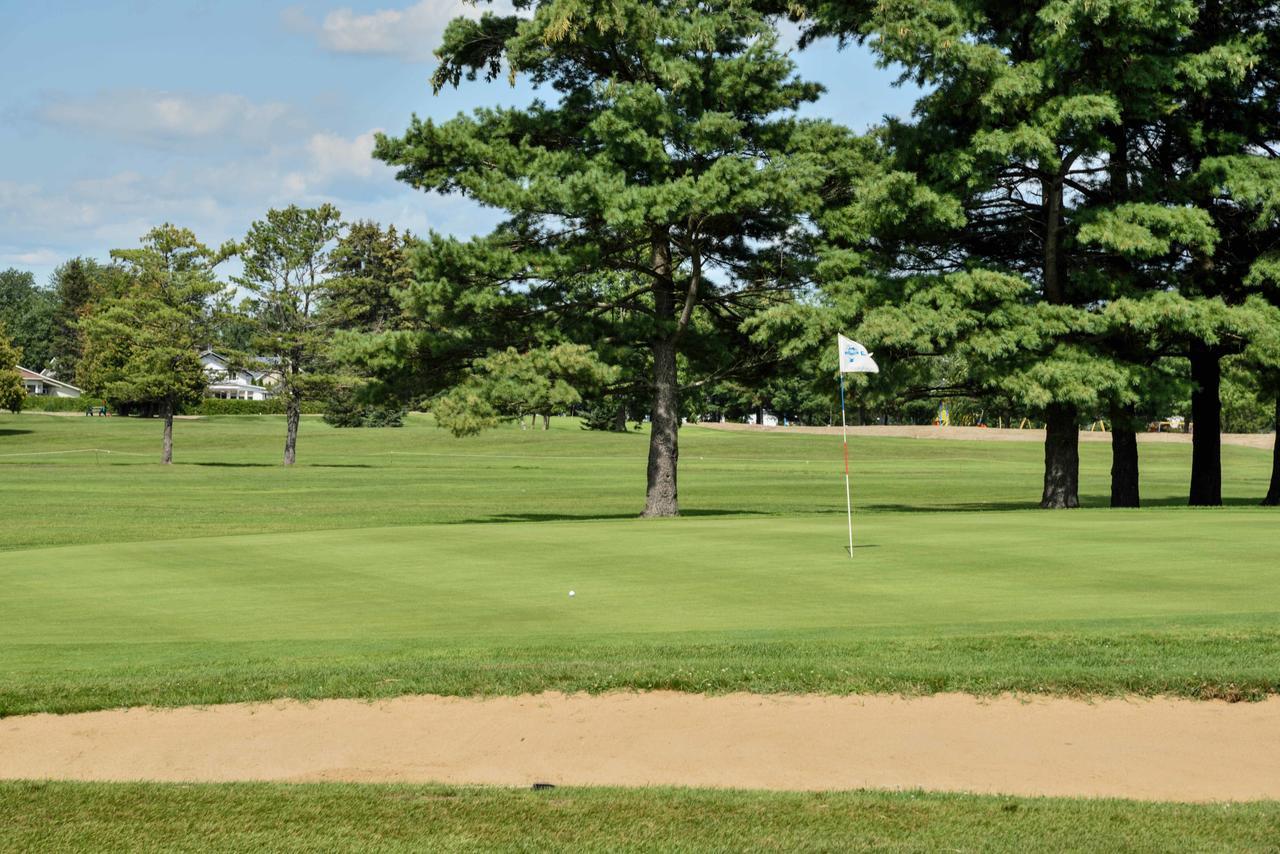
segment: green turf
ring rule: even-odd
[[[1225,448],[1230,507],[1202,511],[1179,507],[1189,453],[1185,446],[1144,446],[1144,487],[1150,508],[1139,511],[1086,510],[1056,513],[1025,509],[1035,497],[1041,449],[1035,444],[868,439],[854,441],[858,547],[852,562],[845,551],[838,437],[682,431],[681,520],[635,520],[643,489],[644,438],[582,432],[568,421],[549,432],[510,429],[457,441],[418,418],[402,430],[339,431],[305,420],[296,470],[279,468],[280,418],[220,418],[178,425],[178,466],[154,465],[157,425],[139,420],[25,416],[0,418],[0,713],[273,698],[667,687],[689,690],[1140,692],[1241,699],[1280,692],[1280,566],[1274,556],[1276,513],[1244,503],[1265,488],[1270,455],[1252,449]],[[1107,446],[1082,446],[1084,496],[1095,506],[1106,486]]]
[[[315,785],[187,785],[0,783],[0,851],[516,851],[549,850],[601,851],[878,850],[903,851],[1180,851],[1275,850],[1280,836],[1280,803],[1199,805],[873,792],[803,794],[655,789],[557,789],[537,792],[475,787]]]

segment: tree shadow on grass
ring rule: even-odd
[[[254,462],[206,462],[183,462],[178,465],[206,467],[245,468],[285,468],[284,464],[277,462],[268,463]],[[305,463],[294,466],[298,468],[351,468],[366,469],[375,467],[369,464],[341,464]]]
[[[604,513],[506,513],[460,520],[456,524],[524,522],[566,521],[609,520],[634,520],[640,518],[640,512]],[[681,510],[680,516],[684,518],[753,516],[762,517],[773,515],[754,511],[710,509]]]
[[[961,502],[911,505],[899,503],[870,503],[855,506],[854,511],[913,513],[956,513],[1040,510],[1038,499],[1030,498],[1024,501],[978,502]],[[1213,509],[1209,508],[1188,508],[1187,498],[1180,496],[1149,498],[1142,498],[1141,508],[1168,508]],[[1109,495],[1082,495],[1080,509],[1111,509]],[[1222,507],[1255,507],[1261,503],[1260,494],[1257,498],[1247,497],[1231,497],[1223,499]],[[820,514],[843,514],[843,509],[814,511]]]
[[[0,437],[21,435],[33,433],[35,431],[23,429],[9,429],[0,429]]]

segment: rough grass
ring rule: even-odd
[[[1280,577],[1273,547],[1280,525],[1273,511],[1243,505],[1246,495],[1265,486],[1270,455],[1253,449],[1225,448],[1231,507],[1208,510],[1178,508],[1189,450],[1174,445],[1143,448],[1147,510],[1024,511],[1035,497],[1041,451],[1035,444],[866,439],[854,442],[857,550],[846,555],[838,441],[824,437],[683,431],[683,519],[635,520],[643,485],[644,437],[584,433],[570,421],[549,432],[510,429],[468,441],[454,440],[419,418],[402,430],[337,431],[312,418],[303,423],[300,466],[288,471],[275,464],[282,432],[279,418],[217,418],[179,424],[179,466],[153,464],[156,424],[134,420],[25,415],[0,421],[0,714],[265,699],[667,688],[696,691],[1160,693],[1251,700],[1280,690]],[[1107,448],[1084,445],[1084,493],[1095,506],[1106,486]]]
[[[536,791],[470,787],[339,785],[207,785],[0,783],[0,851],[458,851],[737,851],[741,850],[1016,851],[1184,851],[1275,850],[1280,836],[1280,803],[1199,805],[907,793],[858,792],[803,794],[665,789],[559,789]]]

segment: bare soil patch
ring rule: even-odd
[[[133,709],[70,715],[35,715],[0,719],[0,778],[95,780],[444,782],[461,784],[666,785],[786,790],[903,789],[1189,801],[1280,799],[1280,698],[1242,704],[1166,699],[979,698],[955,694],[910,698],[887,696],[712,696],[657,692],[476,698],[407,697],[377,702],[334,700],[155,710]]]
[[[862,436],[945,440],[1045,442],[1044,429],[1021,429],[948,426],[889,425],[848,426],[849,435]],[[733,423],[703,422],[692,426],[717,430],[832,435],[840,435],[842,427],[775,427]],[[1272,449],[1275,439],[1274,434],[1229,434],[1222,434],[1222,444],[1264,449]],[[1137,434],[1138,443],[1190,444],[1192,439],[1189,433],[1144,433]],[[1082,430],[1079,435],[1082,442],[1111,442],[1110,432]]]

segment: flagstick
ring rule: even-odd
[[[839,373],[840,381],[840,388],[843,444],[844,450],[844,468],[846,491],[846,501],[848,528],[848,543],[851,560],[853,555],[853,548],[851,502],[849,464],[847,438],[847,428],[845,412],[845,398],[843,378],[843,372]]]

